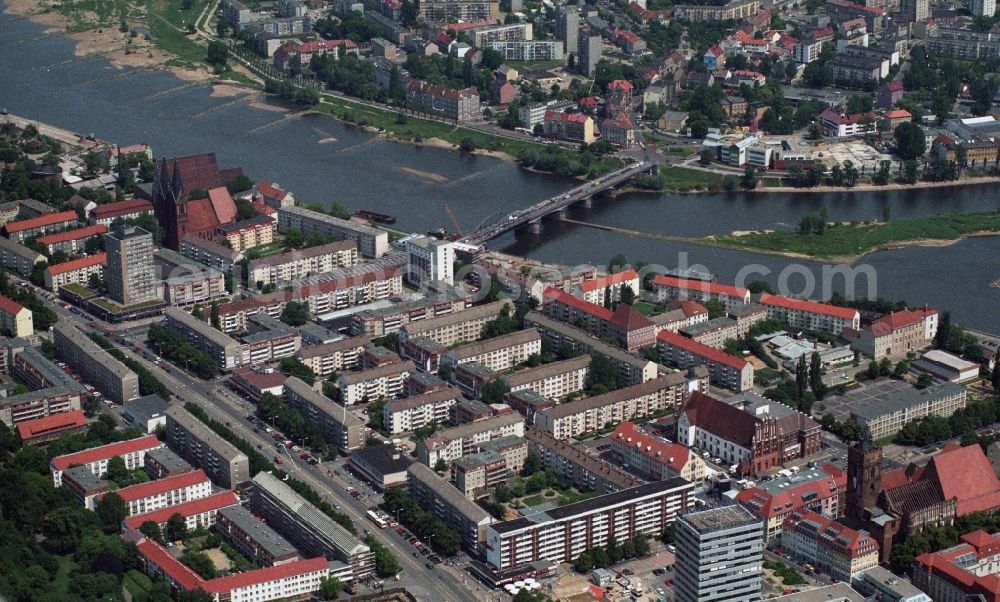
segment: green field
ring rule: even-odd
[[[633,308],[643,315],[647,316],[651,314],[655,309],[655,304],[644,301],[637,301],[633,303]]]
[[[975,213],[959,213],[895,220],[885,223],[830,225],[822,235],[811,234],[801,235],[792,231],[779,231],[738,236],[724,236],[708,239],[713,244],[736,248],[785,253],[794,253],[819,258],[848,257],[860,255],[881,247],[918,240],[929,240],[952,241],[973,233],[986,232],[1000,232],[1000,211]]]
[[[505,63],[516,70],[522,75],[534,71],[547,71],[565,66],[565,60],[549,60],[545,61],[509,61]]]

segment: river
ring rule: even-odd
[[[352,209],[367,209],[397,215],[399,229],[419,231],[440,227],[456,229],[443,207],[447,203],[463,229],[470,230],[493,214],[524,207],[570,188],[572,181],[529,172],[509,163],[488,157],[465,157],[450,151],[393,142],[322,115],[294,116],[245,92],[213,95],[212,84],[185,82],[165,70],[117,69],[100,57],[73,59],[74,42],[61,36],[43,36],[44,27],[8,14],[0,14],[0,105],[12,113],[123,144],[150,143],[158,157],[215,151],[222,166],[241,165],[251,178],[275,180],[302,200],[337,201]],[[700,236],[746,230],[794,226],[804,214],[826,208],[830,219],[841,221],[881,219],[887,205],[893,218],[1000,208],[1000,189],[993,185],[960,188],[918,189],[902,192],[651,195],[633,193],[596,201],[591,209],[573,209],[570,218],[630,229],[684,236]],[[980,238],[945,247],[910,248],[875,253],[860,260],[875,272],[874,285],[860,277],[855,294],[872,294],[950,309],[956,321],[977,329],[1000,332],[1000,289],[988,285],[1000,277],[1000,238]],[[823,267],[821,263],[695,245],[635,238],[572,224],[548,222],[540,235],[505,235],[490,246],[547,261],[605,264],[614,254],[667,266],[701,264],[728,282],[750,263],[764,266],[752,276],[778,284],[780,273],[800,272],[788,279],[788,290],[822,296]],[[844,290],[844,278],[834,278],[831,290]],[[806,288],[808,271],[816,281],[816,288]]]

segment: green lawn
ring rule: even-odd
[[[978,232],[1000,232],[1000,211],[974,213],[957,213],[896,220],[885,223],[838,225],[828,227],[823,235],[802,235],[790,230],[751,234],[744,236],[724,236],[711,239],[712,243],[736,248],[795,253],[819,258],[843,257],[860,255],[885,245],[925,239],[946,241],[958,239],[965,235]]]
[[[523,504],[530,507],[538,505],[548,501],[542,493],[541,493],[521,499]]]
[[[680,156],[687,157],[695,154],[695,149],[688,147],[682,147],[672,146],[661,149],[662,153],[669,156]]]
[[[124,576],[123,583],[124,587],[129,591],[134,598],[144,596],[151,588],[153,584],[150,578],[146,575],[136,570],[131,570]]]
[[[515,69],[522,75],[534,71],[547,71],[565,66],[565,60],[547,60],[545,61],[507,61],[506,64]]]
[[[59,567],[52,583],[52,592],[57,598],[59,593],[66,593],[68,589],[70,573],[77,569],[77,563],[69,556],[57,556]]]
[[[643,315],[647,316],[651,314],[655,309],[655,304],[644,301],[637,301],[633,303],[633,308]]]
[[[722,176],[718,174],[682,167],[671,167],[661,170],[661,175],[666,185],[666,189],[671,190],[683,190],[687,189],[694,190],[705,188],[720,187],[722,180]]]

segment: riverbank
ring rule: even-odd
[[[751,192],[756,193],[781,192],[810,193],[855,192],[897,191],[918,188],[928,189],[979,185],[986,184],[1000,183],[1000,176],[979,176],[977,177],[964,177],[958,180],[937,182],[919,181],[913,184],[890,183],[885,185],[865,184],[859,184],[850,188],[824,185],[808,188],[800,188],[789,186],[759,186]]]
[[[916,246],[947,246],[970,237],[981,236],[994,236],[1000,234],[1000,211],[973,213],[957,213],[881,222],[828,225],[823,234],[800,234],[791,230],[777,231],[736,232],[727,236],[713,236],[703,239],[703,243],[723,247],[807,259],[821,259],[835,263],[853,263],[865,255],[876,251]]]

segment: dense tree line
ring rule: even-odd
[[[270,393],[263,393],[257,405],[257,413],[264,420],[271,423],[288,437],[300,442],[306,441],[314,447],[325,447],[325,442],[322,432],[317,423],[308,420],[297,410],[284,403],[280,398]]]
[[[200,378],[207,379],[217,376],[219,371],[218,366],[214,359],[206,353],[197,348],[190,340],[180,332],[166,328],[160,324],[155,323],[150,325],[147,336],[155,346],[161,356],[184,368]]]
[[[988,426],[1000,421],[1000,398],[994,397],[986,399],[970,401],[965,408],[959,409],[949,417],[932,416],[922,419],[908,422],[896,436],[895,441],[900,444],[924,446],[941,441],[964,435],[983,427]]]
[[[58,315],[29,288],[15,286],[6,273],[0,273],[0,293],[32,311],[33,326],[35,330],[46,331],[58,321]]]
[[[186,410],[207,425],[208,427],[248,456],[250,476],[254,476],[258,473],[264,471],[272,471],[274,467],[270,460],[258,451],[251,443],[240,437],[222,423],[208,416],[204,409],[192,402],[187,402],[184,406]]]
[[[91,333],[90,338],[113,357],[124,364],[138,375],[140,394],[144,396],[153,394],[158,395],[168,402],[172,396],[170,390],[146,368],[144,364],[127,356],[102,335]]]
[[[650,550],[648,537],[642,534],[638,534],[626,540],[619,545],[614,536],[609,536],[606,546],[596,546],[580,554],[574,561],[574,566],[577,571],[583,573],[588,572],[594,568],[605,568],[623,561],[649,554]]]
[[[434,515],[421,509],[417,501],[408,496],[404,488],[389,488],[384,495],[384,505],[387,511],[391,514],[398,512],[399,521],[418,537],[422,539],[430,538],[430,545],[437,552],[444,555],[453,555],[460,549],[461,541],[457,533]]]
[[[375,568],[376,572],[379,577],[390,577],[400,572],[401,568],[398,561],[388,548],[387,548],[372,535],[370,535],[364,540],[374,554],[375,560]]]

